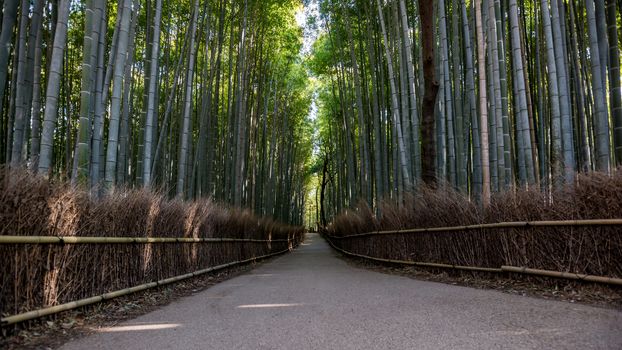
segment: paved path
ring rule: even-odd
[[[622,312],[599,308],[416,280],[354,268],[339,259],[321,238],[312,234],[303,246],[291,254],[281,257],[246,274],[221,283],[195,295],[178,300],[156,311],[65,345],[65,349],[381,349],[622,349]]]

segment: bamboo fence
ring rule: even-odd
[[[129,244],[133,243],[142,244],[171,243],[207,243],[230,242],[266,243],[277,242],[287,242],[292,241],[287,239],[273,239],[269,240],[255,239],[229,238],[197,238],[181,237],[177,238],[173,237],[93,237],[71,236],[12,236],[0,236],[0,244]]]
[[[394,235],[403,235],[407,236],[415,234],[434,233],[455,233],[478,230],[513,229],[523,229],[549,227],[585,227],[622,226],[622,219],[595,219],[591,220],[532,221],[507,222],[446,227],[439,227],[393,230],[376,231],[339,236],[323,234],[331,246],[345,255],[380,262],[425,267],[461,270],[477,272],[526,274],[544,277],[550,277],[622,286],[622,279],[613,277],[559,271],[504,265],[497,267],[488,267],[468,266],[452,264],[425,262],[377,257],[346,250],[336,244],[345,240]]]
[[[468,225],[445,227],[441,227],[421,228],[411,229],[393,230],[375,231],[363,233],[340,236],[329,235],[330,239],[341,239],[384,235],[407,234],[427,233],[438,232],[454,232],[489,229],[516,228],[545,227],[567,227],[590,226],[622,226],[622,219],[603,219],[595,220],[571,220],[549,221],[528,221],[508,222],[484,224]]]
[[[221,252],[227,254],[232,253],[231,257],[238,260],[228,262],[220,260],[220,264],[210,267],[183,274],[112,291],[81,299],[50,306],[34,310],[31,310],[0,318],[0,326],[5,327],[31,320],[112,299],[159,286],[165,285],[211,272],[264,259],[289,252],[297,246],[304,237],[304,233],[299,232],[291,234],[287,234],[287,238],[267,239],[235,238],[158,237],[94,237],[72,236],[18,236],[12,235],[0,236],[0,248],[5,247],[9,249],[21,247],[25,249],[29,247],[56,247],[61,249],[65,246],[77,246],[100,245],[108,247],[103,249],[113,249],[121,246],[136,247],[137,244],[142,245],[180,244],[184,246],[193,246],[197,244],[214,244],[225,243],[230,247]],[[245,244],[258,245],[258,249],[243,253]],[[268,254],[254,256],[253,251],[259,252],[268,249]],[[250,258],[244,258],[244,254],[252,254]],[[233,246],[240,246],[232,251]],[[275,252],[278,248],[285,248]]]
[[[47,316],[108,300],[156,287],[165,285],[230,267],[268,258],[285,253],[290,251],[290,249],[286,249],[281,251],[240,261],[236,261],[173,277],[153,282],[143,284],[128,288],[107,293],[97,296],[86,298],[71,302],[9,316],[0,319],[1,326],[7,326],[30,320]]]

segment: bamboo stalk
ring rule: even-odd
[[[230,238],[196,238],[182,237],[178,238],[158,237],[90,237],[68,236],[0,236],[0,244],[123,244],[136,243],[140,244],[163,243],[207,243],[230,242],[270,243],[271,242],[289,242],[291,239],[280,239],[266,240],[252,239]]]
[[[531,221],[509,222],[485,224],[466,225],[449,227],[441,227],[423,228],[396,230],[375,231],[363,233],[341,236],[326,235],[332,239],[340,239],[353,238],[382,235],[409,234],[457,231],[465,231],[487,229],[512,228],[543,227],[566,227],[589,226],[622,226],[622,219],[595,219],[593,220],[572,220],[550,221]]]
[[[107,293],[101,295],[50,307],[23,313],[6,317],[0,320],[0,324],[3,326],[14,324],[66,311],[96,303],[152,288],[172,283],[229,267],[243,264],[279,255],[290,251],[289,248],[281,251],[240,261],[236,261],[220,265],[177,276],[124,289]]]
[[[504,272],[499,268],[492,268],[476,267],[457,265],[444,264],[436,263],[420,262],[400,260],[388,259],[373,257],[354,253],[346,251],[336,246],[329,240],[327,240],[332,247],[337,250],[347,255],[375,261],[385,262],[399,264],[415,266],[431,267],[438,268],[448,268],[462,270],[485,272],[490,272],[499,273]]]
[[[501,269],[507,272],[527,274],[550,277],[578,280],[607,284],[619,285],[622,286],[622,279],[610,277],[581,274],[566,272],[562,272],[547,270],[535,269],[523,267],[506,266],[502,266]]]

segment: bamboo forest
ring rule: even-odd
[[[0,344],[0,348],[47,348],[67,343],[67,348],[266,348],[275,349],[412,348],[622,348],[622,85],[622,0],[0,0]],[[414,324],[417,332],[398,333],[401,326]]]
[[[103,191],[120,186],[155,188],[187,199],[209,197],[285,221],[302,223],[310,189],[322,187],[330,217],[362,200],[372,207],[386,198],[397,202],[421,183],[449,185],[476,200],[489,201],[490,194],[518,187],[539,187],[544,191],[574,181],[576,172],[611,172],[622,160],[622,94],[620,84],[620,4],[617,0],[556,1],[485,0],[481,1],[316,1],[306,5],[314,11],[300,24],[295,19],[304,4],[294,0],[240,1],[83,1],[7,0],[3,6],[0,61],[1,162]]]

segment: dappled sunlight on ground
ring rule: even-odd
[[[550,328],[543,328],[539,329],[535,329],[531,330],[527,329],[507,330],[497,330],[489,332],[477,333],[473,333],[476,335],[482,335],[497,336],[495,335],[504,336],[532,336],[542,334],[558,335],[562,335],[570,333],[571,331],[570,329]]]
[[[285,303],[281,304],[256,304],[240,305],[235,308],[242,309],[246,309],[265,308],[274,308],[295,307],[302,306],[305,304],[299,303]]]
[[[181,324],[173,323],[161,323],[159,324],[141,324],[122,326],[108,327],[98,330],[98,332],[103,333],[121,332],[144,331],[170,329],[181,327]]]

